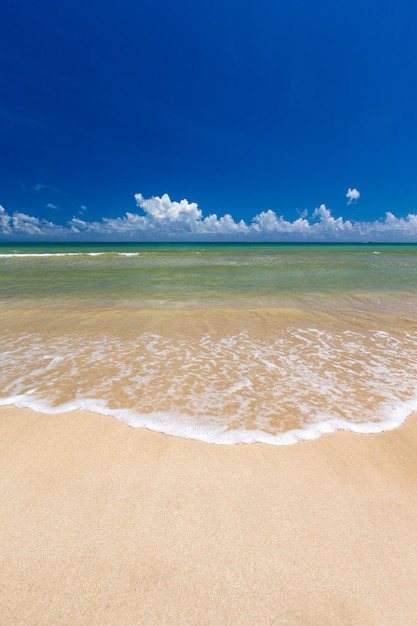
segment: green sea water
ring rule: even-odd
[[[339,429],[373,433],[400,425],[417,407],[417,245],[413,244],[63,244],[0,244],[0,404],[13,404],[51,413],[81,408],[112,416],[133,426],[216,443],[261,442],[273,444],[293,443]]]
[[[253,302],[257,299],[319,293],[326,294],[415,292],[417,288],[417,244],[378,244],[110,244],[0,244],[0,299],[36,298],[57,299],[83,298],[102,300],[128,299],[139,304],[165,300],[169,303],[185,304],[195,300],[207,304],[213,297],[216,301],[237,298]]]

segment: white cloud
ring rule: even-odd
[[[45,208],[57,209],[59,208],[55,205],[51,203],[47,203],[45,206],[47,207]]]
[[[187,224],[192,228],[194,224],[202,218],[202,212],[196,203],[190,203],[185,199],[178,202],[171,200],[168,194],[165,194],[161,197],[156,196],[149,199],[144,199],[141,193],[135,195],[137,205],[144,210],[147,215],[148,219],[157,223],[165,223]]]
[[[61,190],[55,187],[41,183],[38,183],[34,185],[33,189],[34,191],[38,191],[49,190],[58,193],[62,193]]]
[[[4,235],[8,235],[12,234],[11,219],[10,215],[6,212],[4,208],[0,204],[0,234]]]
[[[358,200],[360,197],[360,192],[355,188],[349,188],[346,194],[346,196],[348,199],[347,205],[348,204],[349,205],[354,201]]]
[[[331,215],[331,211],[323,204],[318,208],[316,208],[313,214],[313,218],[318,217],[319,221],[313,224],[313,228],[323,234],[325,233],[337,235],[339,233],[351,233],[354,229],[352,223],[349,221],[344,221],[342,217],[335,218]]]
[[[63,227],[55,224],[51,222],[34,217],[21,212],[15,212],[9,215],[1,205],[0,207],[0,237],[9,238],[31,238],[62,239],[63,235],[67,230]]]
[[[205,216],[197,204],[186,200],[172,201],[167,194],[146,199],[140,194],[135,194],[138,212],[126,212],[124,216],[91,221],[82,216],[74,217],[64,227],[20,212],[10,214],[0,206],[0,236],[3,240],[24,239],[104,241],[370,241],[411,241],[417,238],[417,214],[410,214],[405,217],[397,217],[391,212],[386,213],[385,218],[369,222],[346,220],[341,216],[334,217],[330,209],[323,204],[314,210],[309,219],[306,211],[292,222],[270,209],[256,214],[250,222],[236,221],[229,213],[222,216],[212,214]]]
[[[252,219],[251,230],[260,235],[274,234],[277,235],[289,235],[287,234],[303,235],[308,234],[311,228],[310,224],[306,219],[301,217],[293,222],[286,221],[282,216],[277,217],[276,213],[271,210],[258,214]]]
[[[230,214],[227,214],[219,218],[218,218],[216,214],[212,214],[196,224],[196,232],[204,236],[204,234],[217,234],[225,236],[246,236],[250,231],[250,229],[243,220],[235,222]]]

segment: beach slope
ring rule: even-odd
[[[417,416],[412,416],[402,428],[376,435],[362,435],[340,432],[291,446],[245,445],[225,446],[211,445],[130,428],[109,418],[85,412],[45,415],[11,407],[0,408],[0,546],[1,552],[0,623],[7,625],[129,625],[316,624],[415,625],[417,612]]]

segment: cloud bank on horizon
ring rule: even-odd
[[[397,217],[391,212],[386,212],[383,219],[371,221],[355,221],[333,216],[331,210],[322,204],[312,212],[311,218],[306,211],[296,220],[290,222],[270,209],[256,214],[248,224],[245,220],[235,221],[229,213],[219,217],[214,213],[204,217],[203,212],[196,203],[184,199],[179,202],[172,200],[168,194],[146,198],[140,192],[134,196],[141,213],[127,212],[121,217],[103,218],[99,221],[89,221],[74,216],[65,226],[20,212],[9,213],[0,204],[0,240],[5,241],[139,241],[256,241],[333,242],[354,241],[407,242],[417,240],[417,214],[410,213],[404,218]],[[360,199],[360,191],[349,188],[346,194],[349,204]]]

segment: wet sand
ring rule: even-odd
[[[417,415],[412,416],[403,427],[374,436],[339,432],[311,441],[285,447],[255,445],[215,446],[130,428],[109,418],[81,411],[51,416],[5,406],[0,409],[0,543],[1,551],[0,624],[17,626],[54,625],[248,625],[280,624],[405,626],[417,624]]]

